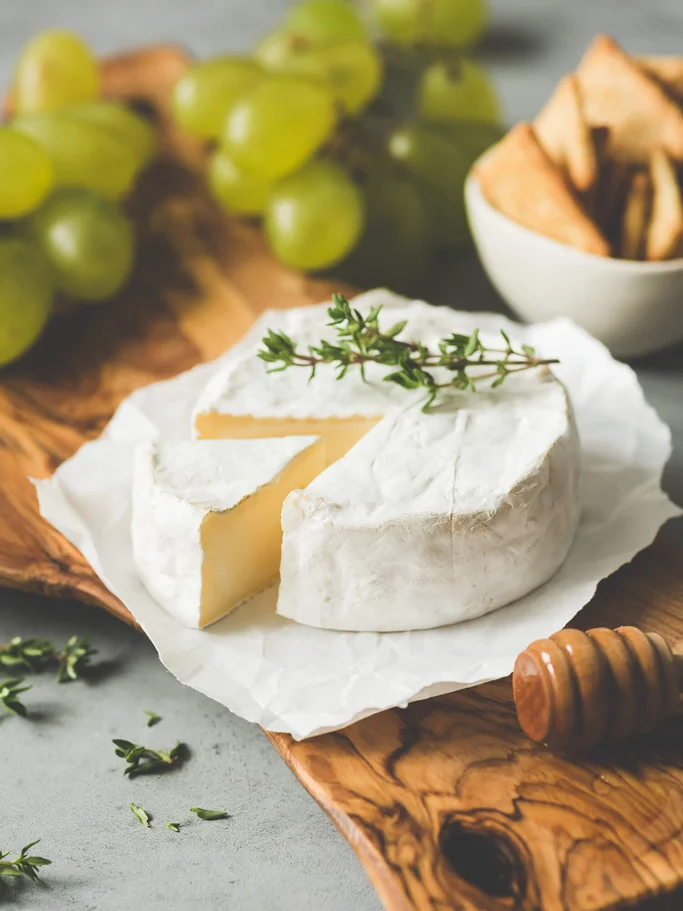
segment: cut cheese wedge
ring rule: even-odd
[[[579,519],[579,445],[572,409],[563,386],[545,367],[510,375],[497,390],[484,383],[476,393],[442,392],[436,408],[423,413],[424,390],[408,391],[384,380],[386,368],[367,364],[367,382],[353,369],[339,382],[332,367],[320,366],[313,382],[301,367],[270,374],[257,354],[268,329],[287,333],[302,351],[324,339],[335,341],[325,305],[284,311],[267,311],[238,345],[220,360],[194,411],[194,432],[201,437],[299,437],[290,435],[315,433],[327,440],[326,468],[319,476],[287,497],[282,510],[283,536],[278,613],[298,622],[323,628],[354,631],[418,630],[475,618],[519,598],[551,577],[566,557]],[[422,342],[433,350],[453,332],[472,332],[480,317],[409,301],[382,290],[357,297],[353,305],[363,312],[381,305],[380,326],[385,330],[399,322],[408,321],[398,339]],[[437,367],[437,382],[449,381],[451,375]],[[500,338],[493,335],[484,344],[500,348]]]
[[[283,501],[290,492],[309,483],[325,466],[324,441],[313,436],[294,436],[289,438],[229,441],[194,441],[160,442],[142,445],[136,452],[134,473],[132,532],[134,560],[142,582],[161,606],[186,626],[201,628],[218,620],[275,580],[279,569],[282,534],[280,516]]]

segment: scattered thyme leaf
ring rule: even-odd
[[[40,640],[36,638],[23,639],[18,636],[12,638],[6,645],[0,646],[0,665],[7,667],[22,667],[31,672],[38,672],[50,658],[53,652],[53,647],[51,642],[47,640]]]
[[[132,802],[131,801],[130,808],[131,812],[135,817],[143,826],[148,828],[151,827],[150,821],[152,817],[146,810]]]
[[[148,716],[147,727],[152,727],[161,721],[162,717],[150,710],[143,710],[146,715]]]
[[[23,686],[24,680],[23,676],[0,681],[0,704],[9,712],[21,717],[27,717],[28,713],[26,708],[19,698],[19,694],[31,689],[31,684]]]
[[[80,675],[89,662],[91,656],[98,652],[91,647],[87,638],[74,635],[67,642],[62,653],[57,655],[58,665],[57,681],[61,683],[78,679]]]
[[[371,363],[394,368],[384,379],[409,390],[423,388],[427,392],[423,410],[428,410],[441,390],[447,387],[465,391],[475,391],[477,383],[491,379],[493,388],[499,386],[508,375],[544,365],[557,363],[557,359],[542,359],[537,357],[532,347],[523,344],[517,351],[505,332],[500,330],[505,348],[487,348],[482,342],[477,328],[470,335],[455,333],[439,342],[435,352],[420,342],[401,341],[396,337],[404,330],[407,321],[399,322],[383,333],[378,326],[381,307],[372,308],[366,316],[352,306],[342,294],[334,294],[332,304],[328,309],[329,325],[337,331],[337,345],[325,340],[301,352],[288,335],[270,330],[263,340],[264,347],[257,355],[270,365],[269,372],[285,370],[290,367],[306,367],[312,381],[320,364],[332,364],[337,371],[336,378],[341,381],[351,367],[357,367],[364,380],[366,364]],[[432,372],[432,368],[442,368],[452,373],[452,379],[438,383]],[[470,373],[470,368],[492,367],[491,371]],[[504,363],[505,370],[500,370],[499,363]]]
[[[36,855],[29,855],[28,852],[34,845],[39,844],[39,839],[30,843],[22,848],[20,854],[12,860],[7,860],[10,852],[4,852],[0,851],[0,876],[19,877],[24,876],[34,881],[39,879],[38,872],[38,867],[50,865],[52,861]]]
[[[196,807],[190,809],[190,812],[195,813],[200,819],[209,821],[230,818],[226,810],[212,810]]]
[[[167,828],[176,833],[180,832],[180,824],[176,822],[168,822],[167,824]]]
[[[170,750],[157,750],[122,739],[112,739],[116,749],[115,754],[126,761],[124,775],[128,775],[131,779],[139,775],[165,771],[181,762],[185,751],[185,745],[179,742]]]

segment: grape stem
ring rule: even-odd
[[[456,333],[440,341],[438,353],[431,351],[421,342],[400,341],[397,337],[405,328],[407,321],[401,321],[385,332],[380,331],[378,321],[381,307],[373,308],[366,317],[352,307],[343,295],[334,294],[332,307],[328,309],[329,325],[335,327],[338,336],[336,345],[324,340],[315,346],[309,346],[307,354],[298,350],[294,341],[284,333],[271,330],[263,340],[264,347],[257,355],[271,366],[268,372],[278,372],[291,367],[307,367],[313,380],[320,365],[329,363],[337,366],[337,379],[342,379],[350,367],[358,366],[365,381],[365,364],[372,363],[398,368],[384,377],[385,381],[393,382],[407,389],[424,388],[428,394],[422,410],[427,411],[436,398],[439,390],[447,388],[476,391],[476,383],[490,379],[493,387],[499,386],[508,375],[560,362],[556,359],[539,358],[531,346],[525,345],[515,348],[506,333],[501,329],[504,347],[485,347],[479,337],[479,330],[475,329],[470,335]],[[437,382],[429,368],[440,368],[454,374],[447,382]],[[481,374],[478,369],[488,366],[496,369]],[[475,374],[467,372],[472,368],[478,368]]]

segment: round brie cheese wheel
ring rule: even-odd
[[[270,438],[312,435],[324,440],[326,468],[304,488],[290,492],[282,508],[283,538],[277,613],[298,622],[327,629],[355,631],[393,631],[429,628],[472,619],[508,604],[547,581],[564,562],[578,524],[580,448],[571,406],[562,384],[544,366],[511,375],[496,389],[483,380],[474,393],[443,389],[430,411],[423,412],[424,389],[409,391],[383,380],[388,368],[369,364],[365,380],[352,368],[341,381],[331,365],[321,365],[311,382],[308,370],[293,367],[273,374],[257,355],[268,329],[284,332],[304,351],[324,338],[334,343],[337,333],[328,324],[327,305],[284,311],[267,311],[238,346],[227,354],[198,403],[193,420],[199,438]],[[381,304],[380,328],[408,320],[398,339],[422,342],[434,350],[444,336],[473,329],[455,312],[375,290],[354,300],[353,305],[363,313]],[[484,342],[500,348],[500,339],[483,337]]]

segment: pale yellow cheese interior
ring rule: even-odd
[[[344,456],[376,424],[382,417],[361,417],[326,419],[255,418],[247,416],[236,416],[211,412],[198,415],[195,425],[199,439],[246,439],[280,437],[304,435],[314,435],[322,437],[326,444],[326,466]]]
[[[292,490],[306,487],[325,467],[325,446],[323,440],[319,440],[292,460],[279,476],[229,511],[208,513],[201,525],[201,540],[203,553],[201,602],[199,626],[203,627],[225,616],[247,598],[266,588],[278,576],[282,541],[281,512],[283,501]]]

